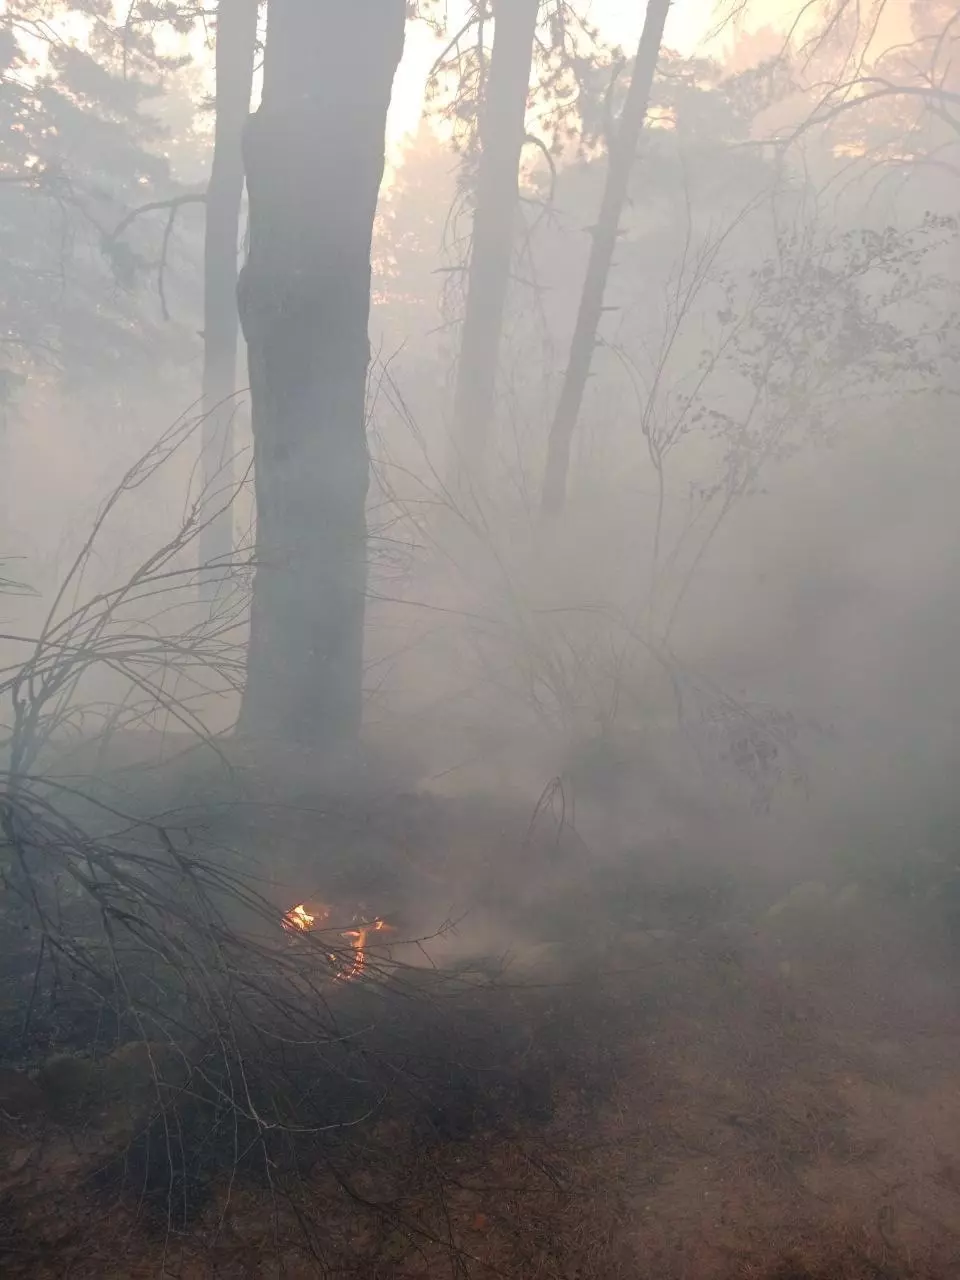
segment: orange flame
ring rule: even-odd
[[[362,970],[366,963],[366,950],[370,933],[383,931],[390,928],[382,918],[377,918],[371,922],[360,924],[354,929],[343,931],[341,936],[349,940],[354,951],[353,965],[345,972],[338,976],[344,978],[356,977]]]
[[[305,905],[301,903],[295,906],[283,915],[282,922],[284,927],[291,931],[309,932],[313,927],[317,917],[308,911]]]
[[[340,936],[349,942],[353,952],[353,958],[349,966],[340,970],[336,976],[342,980],[358,976],[367,962],[366,952],[370,934],[389,930],[390,926],[382,918],[378,917],[371,921],[355,919],[353,928],[341,931]],[[301,903],[292,908],[282,916],[282,924],[290,933],[307,933],[318,927],[318,921],[326,922],[332,913],[329,907],[314,907],[311,911],[306,904]],[[331,954],[330,959],[336,963],[336,957]]]

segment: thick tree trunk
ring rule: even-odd
[[[241,136],[249,114],[256,44],[259,0],[219,0],[216,31],[216,118],[213,162],[206,200],[204,307],[204,335],[202,457],[202,479],[213,518],[202,530],[198,541],[201,566],[224,561],[233,551],[233,518],[229,502],[233,477],[233,420],[239,323],[236,300],[240,214],[244,180]],[[205,597],[215,594],[219,575],[215,571],[201,580]]]
[[[480,120],[480,154],[465,311],[454,401],[453,482],[461,492],[473,486],[482,491],[494,406],[504,312],[507,299],[518,209],[518,179],[521,154],[526,134],[525,123],[539,0],[495,0],[493,48]]]
[[[593,234],[592,246],[562,390],[550,432],[542,497],[542,513],[548,517],[560,513],[565,503],[571,444],[581,410],[584,393],[589,374],[623,210],[657,66],[670,0],[649,0],[629,90],[610,148],[607,178],[598,222]]]
[[[270,0],[262,104],[249,121],[244,146],[250,214],[250,254],[241,274],[239,298],[251,375],[257,509],[257,567],[254,585],[247,687],[239,727],[249,734],[314,746],[343,742],[358,733],[361,715],[363,630],[366,586],[366,499],[369,469],[365,425],[372,230],[384,165],[386,115],[404,40],[405,0]]]

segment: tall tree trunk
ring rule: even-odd
[[[198,542],[201,566],[229,558],[233,548],[233,519],[229,499],[232,480],[233,428],[239,322],[236,299],[240,213],[244,180],[241,136],[249,114],[256,44],[259,0],[220,0],[217,12],[216,39],[216,117],[213,161],[206,199],[203,380],[202,473],[204,487],[215,516],[201,532]],[[217,573],[203,579],[203,592],[208,598],[216,592]]]
[[[548,516],[559,514],[565,503],[571,444],[579,417],[594,350],[623,209],[626,201],[632,169],[647,110],[671,0],[648,0],[647,10],[627,98],[611,142],[607,177],[599,218],[595,231],[564,381],[550,432],[542,496],[542,513]]]
[[[517,218],[519,165],[526,132],[525,123],[539,0],[494,0],[494,41],[480,123],[480,154],[465,311],[455,392],[453,478],[457,488],[482,487],[494,409],[497,373]]]
[[[362,651],[367,569],[365,504],[369,474],[365,414],[373,225],[385,160],[385,128],[394,77],[403,49],[406,0],[269,0],[262,105],[249,121],[244,146],[250,214],[249,257],[240,275],[239,300],[251,375],[257,515],[257,547],[247,685],[239,727],[250,734],[317,746],[349,740],[359,730],[362,696]]]

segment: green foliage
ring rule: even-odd
[[[114,229],[130,208],[177,194],[163,150],[165,133],[150,108],[183,60],[161,55],[156,44],[157,24],[171,19],[179,31],[187,21],[183,8],[166,4],[135,5],[124,23],[117,25],[110,0],[10,0],[0,23],[0,342],[0,395],[7,399],[25,374],[75,387],[113,380],[119,386],[155,368],[163,353],[183,352],[184,333],[160,324],[159,308],[142,287],[158,270],[158,236],[143,232],[122,241],[113,238]]]
[[[536,142],[557,158],[570,149],[577,151],[593,144],[602,131],[599,124],[625,62],[622,50],[605,42],[598,28],[587,18],[589,6],[564,0],[547,0],[542,4],[538,37],[532,51],[533,69],[531,91],[536,103]],[[453,33],[427,84],[428,109],[452,126],[454,147],[470,162],[477,153],[479,116],[485,92],[490,53],[491,17],[488,0],[472,0],[465,25]],[[427,5],[418,15],[433,20],[442,34],[447,35],[445,23],[438,23],[438,10]]]

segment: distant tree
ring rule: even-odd
[[[216,22],[216,118],[212,166],[206,194],[204,265],[203,467],[202,478],[207,495],[230,488],[232,475],[234,402],[239,324],[236,299],[240,219],[244,180],[241,141],[250,108],[260,0],[219,0]],[[225,560],[233,550],[232,507],[228,502],[213,503],[216,513],[200,536],[198,549],[202,566]],[[217,577],[213,574],[207,590],[214,589]]]
[[[892,6],[881,0],[862,5],[850,0],[840,0],[823,11],[810,10],[817,20],[802,39],[798,33],[783,42],[778,59],[790,70],[793,93],[789,106],[770,130],[782,148],[801,141],[808,149],[815,140],[827,156],[847,159],[847,181],[869,173],[881,180],[921,168],[946,174],[951,190],[960,171],[960,30],[955,5],[940,0],[913,0],[910,5]]]
[[[446,292],[462,303],[460,349],[455,374],[451,473],[454,487],[485,488],[496,402],[503,329],[523,223],[521,216],[521,158],[528,145],[553,159],[597,141],[611,74],[621,56],[602,42],[599,31],[581,13],[589,7],[566,0],[471,0],[464,24],[452,35],[428,85],[429,108],[445,117],[463,159],[460,184],[461,206],[469,211],[470,232],[461,239],[469,246],[460,257],[466,284]],[[418,10],[449,36],[442,5],[423,0]],[[452,264],[450,279],[458,282],[458,263]],[[451,223],[459,233],[460,220],[457,209]],[[536,128],[531,127],[531,107],[535,104]]]
[[[456,183],[455,164],[445,140],[440,137],[428,120],[423,120],[415,137],[405,146],[396,175],[383,194],[378,211],[374,243],[374,289],[389,354],[403,342],[420,339],[437,328],[440,316],[441,273],[436,270],[442,251],[447,214]]]
[[[557,409],[551,426],[543,488],[542,507],[545,514],[554,516],[564,504],[571,441],[578,419],[590,368],[622,215],[638,144],[648,108],[670,0],[650,0],[636,57],[631,84],[612,138],[605,191],[596,227],[568,363]]]
[[[153,247],[136,238],[118,240],[112,232],[131,207],[178,194],[164,153],[164,130],[149,108],[181,61],[159,55],[150,30],[113,21],[113,7],[98,0],[8,0],[0,17],[0,317],[0,398],[6,399],[24,377],[72,387],[111,382],[114,392],[156,370],[164,353],[184,355],[186,334],[161,326],[155,305],[148,311],[136,286],[157,270]]]
[[[540,0],[494,0],[494,41],[479,107],[479,156],[465,304],[453,412],[455,470],[460,487],[480,483],[494,406],[502,327],[509,283],[518,211],[519,164],[526,134],[525,121]]]
[[[248,258],[240,274],[239,303],[251,377],[257,510],[257,567],[254,581],[247,683],[239,726],[243,732],[315,746],[353,738],[360,726],[366,581],[366,499],[369,477],[365,414],[373,227],[385,158],[385,129],[393,79],[404,47],[405,0],[270,0],[261,105],[248,124],[244,145],[250,224]]]

